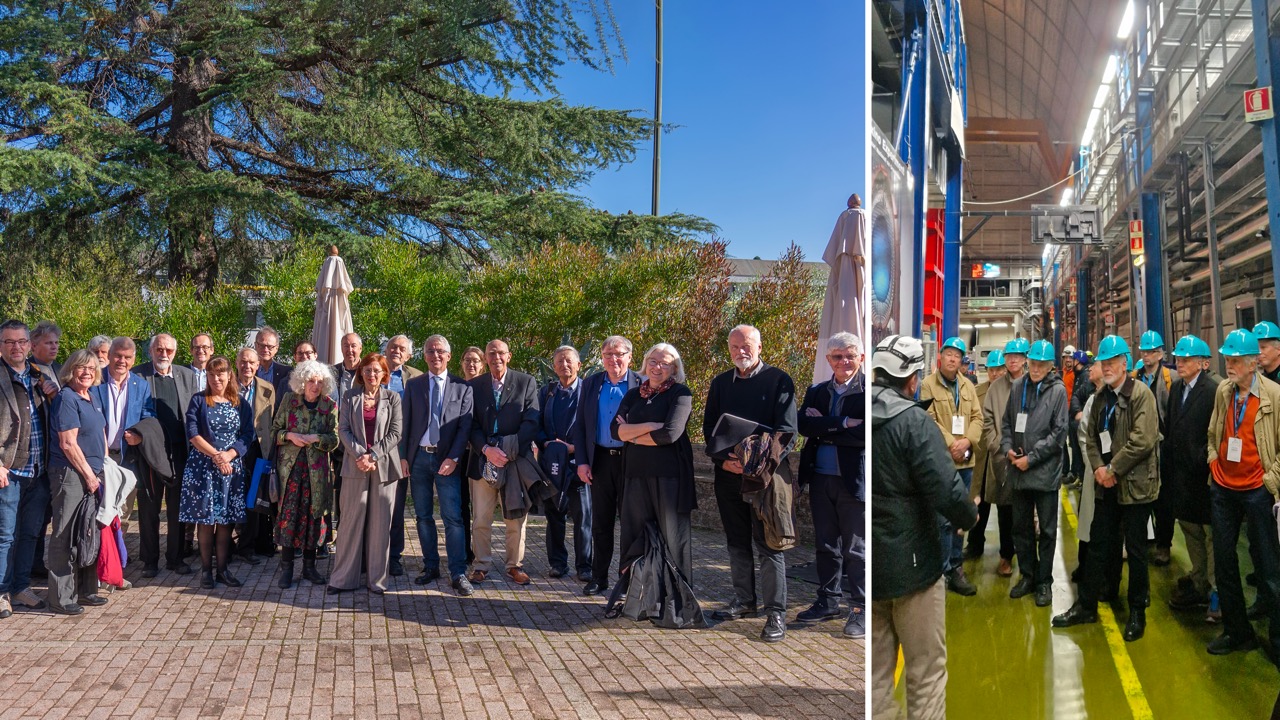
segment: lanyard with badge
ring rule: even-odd
[[[1243,442],[1239,435],[1240,428],[1246,415],[1249,398],[1253,391],[1256,380],[1256,375],[1251,382],[1250,391],[1246,393],[1244,402],[1240,403],[1238,389],[1233,393],[1232,401],[1233,433],[1228,437],[1227,460],[1231,462],[1238,462],[1242,461]]]
[[[1014,431],[1020,433],[1025,432],[1028,418],[1027,407],[1027,387],[1029,384],[1029,377],[1024,382],[1022,394],[1021,411],[1016,416]],[[1038,403],[1042,387],[1042,381],[1037,383],[1037,388],[1036,399]]]
[[[1110,454],[1112,443],[1111,431],[1114,416],[1118,403],[1118,396],[1115,402],[1109,404],[1102,418],[1102,426],[1099,433],[1099,442],[1101,454]]]
[[[965,435],[965,417],[960,414],[960,378],[957,373],[954,386],[950,388],[953,392],[955,413],[952,417],[951,428],[952,435]],[[948,387],[944,378],[942,381],[943,387]]]

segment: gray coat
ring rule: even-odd
[[[400,480],[403,476],[401,470],[399,444],[402,434],[402,414],[399,394],[384,387],[379,388],[379,399],[376,413],[374,438],[366,438],[362,401],[363,388],[356,386],[346,393],[339,406],[339,439],[345,451],[341,472],[342,477],[360,477],[364,475],[356,466],[356,460],[371,450],[377,458],[379,480],[384,484]]]
[[[1036,491],[1057,491],[1062,473],[1063,446],[1068,432],[1067,418],[1068,402],[1065,387],[1057,373],[1052,371],[1039,383],[1032,382],[1028,373],[1013,383],[1001,424],[1000,456],[1006,458],[1011,449],[1020,451],[1028,457],[1030,467],[1025,471],[1019,470],[1010,463],[1007,469],[1007,479],[1013,490]],[[1028,414],[1024,432],[1015,432],[1017,414]]]

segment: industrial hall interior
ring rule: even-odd
[[[872,438],[872,713],[876,718],[1272,718],[1280,691],[1280,341],[1276,287],[1280,263],[1280,127],[1273,111],[1280,86],[1280,3],[1266,0],[874,0],[871,12],[871,212]],[[915,446],[903,442],[900,417],[931,419],[932,431]]]

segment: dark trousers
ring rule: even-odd
[[[320,539],[320,544],[334,543],[335,533],[339,519],[340,496],[342,485],[341,469],[344,456],[340,449],[330,453],[330,458],[334,481],[334,494],[332,510],[324,515],[324,530]]]
[[[942,570],[944,574],[962,566],[964,535],[957,532],[947,519],[939,515],[938,519],[940,531],[940,539],[942,550],[943,565]],[[971,487],[973,468],[957,469],[963,481],[966,491]]]
[[[46,598],[51,607],[64,608],[77,603],[77,598],[97,594],[97,581],[96,566],[75,567],[71,552],[73,523],[77,506],[86,493],[83,478],[68,466],[51,468],[50,474],[51,502],[54,512],[52,534],[49,541],[49,586]]]
[[[1097,487],[1093,520],[1091,525],[1088,555],[1084,564],[1084,582],[1080,588],[1080,601],[1087,609],[1095,609],[1100,597],[1109,595],[1118,588],[1120,580],[1120,565],[1117,559],[1123,546],[1128,548],[1129,579],[1127,596],[1130,607],[1147,607],[1149,603],[1149,580],[1146,547],[1146,527],[1151,508],[1149,503],[1120,505],[1118,487],[1107,488]]]
[[[183,525],[179,519],[181,484],[180,477],[172,486],[166,485],[157,478],[155,482],[155,495],[150,487],[138,489],[138,518],[140,555],[142,563],[146,568],[158,569],[160,557],[161,506],[164,505],[167,544],[164,558],[168,566],[181,565],[184,533]],[[150,484],[148,478],[140,477],[138,482]]]
[[[573,480],[568,493],[568,512],[560,512],[553,504],[555,500],[548,501],[546,509],[547,524],[546,531],[546,541],[549,567],[568,573],[568,551],[565,540],[568,521],[572,519],[574,530],[574,547],[575,569],[578,574],[586,576],[593,573],[592,541],[593,523],[593,509],[589,487]]]
[[[8,578],[0,578],[0,582],[5,583],[4,590],[12,595],[22,592],[30,586],[31,571],[36,559],[34,555],[38,539],[42,538],[46,514],[50,506],[50,484],[47,470],[43,471],[35,478],[19,478],[11,472],[9,477],[11,485],[15,480],[19,484],[20,496],[18,502],[16,524],[11,560],[8,566]]]
[[[1272,515],[1273,499],[1265,487],[1244,491],[1230,490],[1210,481],[1211,520],[1216,577],[1225,633],[1237,641],[1255,636],[1254,628],[1248,619],[1241,580],[1237,550],[1241,523],[1245,521],[1245,528],[1254,561],[1260,599],[1267,603],[1272,648],[1280,646],[1280,602],[1274,601],[1280,593],[1280,542],[1277,538],[1277,527]]]
[[[1012,527],[1012,505],[995,505],[997,512],[998,531],[1000,547],[999,554],[1002,559],[1012,560],[1015,554]],[[977,524],[969,533],[969,543],[980,553],[985,546],[985,535],[990,515],[992,504],[984,501],[979,506],[979,520]]]
[[[465,471],[469,464],[468,456],[465,452],[459,466],[459,473],[461,477],[460,486],[460,502],[466,562],[469,566],[474,560],[474,553],[472,549],[472,512],[470,483]]]
[[[390,560],[400,561],[405,547],[405,511],[409,482],[409,478],[403,478],[396,483],[395,500],[392,510],[390,542]]]
[[[1051,583],[1056,539],[1056,530],[1058,515],[1058,491],[1015,490],[1012,508],[1015,550],[1022,575],[1031,577],[1037,586]],[[1039,535],[1035,534],[1035,524],[1037,516],[1039,521]]]
[[[1176,523],[1171,503],[1165,494],[1161,493],[1151,504],[1152,516],[1154,520],[1155,544],[1157,548],[1171,548]],[[1136,546],[1139,551],[1145,549],[1145,545]]]
[[[773,550],[764,541],[763,526],[748,502],[744,501],[741,492],[741,475],[728,472],[717,466],[714,478],[714,486],[720,517],[725,531],[730,563],[731,578],[737,600],[743,605],[756,606],[765,611],[785,611],[787,598],[784,551]],[[760,558],[760,592],[763,602],[758,603],[755,587],[756,555]]]
[[[1066,466],[1073,477],[1079,479],[1084,477],[1084,469],[1083,456],[1080,449],[1078,439],[1078,422],[1073,420],[1069,422],[1068,445],[1068,456],[1069,462]]]
[[[590,487],[590,496],[592,508],[592,523],[591,528],[593,556],[592,561],[592,578],[603,585],[608,585],[610,576],[609,570],[614,554],[614,533],[625,485],[622,473],[622,454],[612,455],[607,448],[597,447],[592,465],[592,483]],[[620,543],[621,551],[626,552],[629,538],[623,537]]]
[[[644,537],[646,523],[656,522],[670,558],[689,584],[693,584],[692,571],[691,518],[689,513],[678,512],[677,503],[680,481],[676,478],[628,478],[625,484],[621,522],[624,527],[636,528],[633,532],[635,537]],[[620,547],[620,569],[643,554],[643,545],[638,542]]]
[[[810,505],[814,524],[816,557],[815,561],[818,583],[818,600],[830,607],[838,607],[842,595],[841,580],[846,579],[851,589],[850,607],[865,608],[866,505],[850,491],[843,478],[818,473],[813,479],[810,488]]]

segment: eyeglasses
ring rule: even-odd
[[[27,347],[30,343],[29,339],[8,339],[6,340],[0,341],[5,347]]]
[[[655,359],[649,359],[646,363],[647,367],[658,369],[667,370],[673,367],[673,363],[662,362]]]
[[[277,350],[280,346],[277,344],[269,344],[263,343],[258,346],[265,350]]]
[[[450,354],[449,350],[439,349],[429,349],[424,351],[424,355],[443,356]]]
[[[213,350],[213,346],[210,344],[203,344],[199,345],[192,345],[192,351],[201,351],[208,352]]]
[[[624,351],[625,352],[606,352],[601,355],[604,357],[617,359],[627,357],[632,353]]]

